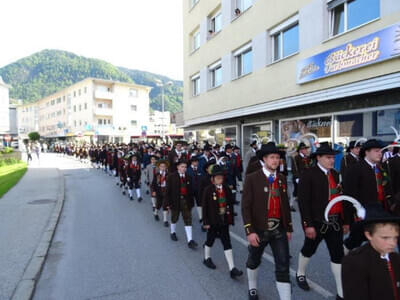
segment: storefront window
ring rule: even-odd
[[[391,127],[398,129],[400,128],[400,108],[395,109],[381,110],[374,112],[373,119],[374,120],[373,125],[373,131],[374,135],[378,136],[381,135],[390,135],[394,134],[394,132]]]
[[[341,137],[358,137],[363,136],[363,114],[351,114],[347,115],[343,115],[337,116],[338,123],[339,127],[338,136]]]
[[[331,116],[326,116],[328,117],[323,117],[306,119],[290,120],[281,122],[281,142],[284,143],[291,139],[298,139],[305,135],[310,133],[317,135],[318,138],[331,138]]]
[[[210,144],[215,144],[217,143],[222,146],[228,143],[235,144],[237,144],[237,130],[236,126],[232,126],[234,127],[212,128],[214,129],[197,130],[195,133],[196,138],[197,142],[202,143],[207,140]]]
[[[246,153],[249,149],[249,145],[252,141],[257,140],[261,145],[261,143],[265,143],[272,138],[272,122],[268,122],[266,123],[259,124],[243,125],[243,149],[242,153]]]

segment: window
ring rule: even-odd
[[[138,97],[138,90],[133,88],[132,88],[130,89],[129,90],[129,96],[132,97]]]
[[[60,97],[58,98],[57,99],[57,104],[61,103],[61,97]]]
[[[98,119],[98,125],[102,125],[102,121],[104,121],[102,119]]]
[[[55,105],[55,100],[51,100],[51,105]]]
[[[137,111],[137,106],[135,105],[131,105],[131,111]]]
[[[217,33],[222,30],[222,14],[219,10],[217,13],[212,16],[211,17],[209,23],[209,36],[211,36],[216,33]]]
[[[84,87],[84,92],[86,95],[87,91],[87,87]]]
[[[65,97],[65,96],[62,97],[63,101],[64,103],[66,98]]]
[[[102,108],[103,107],[102,103],[99,103],[98,106],[98,108]]]
[[[299,51],[299,26],[297,22],[296,24],[292,24],[286,27],[277,26],[280,27],[270,32],[273,32],[272,37],[273,43],[272,41],[273,47],[273,61],[277,61],[293,54]]]
[[[370,21],[376,19],[380,17],[380,0],[332,0],[328,2],[328,8],[330,15],[330,36],[334,36],[340,34]]]
[[[80,103],[79,106],[79,111],[81,111],[82,107]]]
[[[73,92],[73,97],[76,97],[76,91]]]
[[[74,121],[74,127],[78,126],[77,125],[77,123],[75,119]]]
[[[73,106],[73,111],[76,112],[76,105]]]
[[[137,121],[135,120],[131,120],[131,125],[132,127],[136,127],[137,125]]]
[[[235,73],[236,78],[243,76],[252,72],[252,52],[251,43],[249,43],[234,52],[235,64]]]
[[[209,66],[210,84],[210,88],[213,88],[221,85],[222,83],[222,70],[221,61],[219,61],[213,64],[214,65]]]
[[[235,15],[238,16],[243,12],[252,6],[253,2],[253,0],[233,0],[236,2],[236,6],[234,8]]]
[[[192,76],[191,80],[192,84],[192,96],[196,96],[200,94],[200,74],[199,74]]]
[[[87,103],[84,103],[84,109],[87,110],[88,106],[87,108]]]
[[[78,90],[78,94],[80,97],[81,93],[81,89]]]
[[[194,51],[198,49],[199,47],[200,49],[200,31],[198,30],[192,34],[192,51]]]

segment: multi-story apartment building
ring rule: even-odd
[[[235,142],[246,151],[250,141],[255,138],[270,138],[282,143],[310,132],[318,135],[321,140],[327,140],[337,143],[345,143],[360,137],[375,137],[388,141],[394,140],[392,127],[400,128],[400,1],[396,0],[223,0],[183,0],[184,26],[184,123],[186,136],[201,141],[207,139],[218,143]]]
[[[129,142],[132,135],[140,134],[142,126],[147,126],[149,119],[149,94],[151,87],[134,84],[92,78],[88,78],[31,104],[20,106],[18,110],[19,130],[28,133],[34,128],[38,128],[40,135],[45,138],[51,138],[81,140],[96,142]]]
[[[3,144],[5,141],[6,135],[7,137],[10,129],[10,119],[9,114],[10,114],[9,110],[10,104],[9,94],[9,90],[12,86],[6,85],[0,76],[0,144]]]

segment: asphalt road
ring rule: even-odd
[[[245,273],[238,281],[230,278],[222,247],[218,239],[212,249],[212,257],[217,266],[217,270],[211,270],[202,265],[203,251],[201,246],[205,240],[205,233],[201,232],[195,209],[193,210],[194,238],[200,246],[195,252],[187,247],[182,220],[179,221],[177,228],[178,242],[170,241],[169,229],[162,226],[162,222],[156,222],[152,215],[150,198],[143,191],[144,202],[129,201],[128,197],[122,195],[113,178],[105,174],[100,170],[93,169],[70,158],[57,158],[55,164],[63,162],[65,178],[66,199],[60,222],[34,296],[34,300],[45,300],[144,299],[247,299],[247,278],[245,270],[247,255],[246,241],[240,215],[240,206],[235,206],[238,212],[237,225],[231,228],[233,249],[236,266]],[[297,287],[293,276],[291,277],[293,286],[293,299],[308,300],[335,299],[335,285],[330,270],[329,258],[326,246],[322,242],[308,269],[308,278],[315,283],[311,292],[304,292]],[[259,273],[259,289],[260,299],[279,299],[275,286],[274,268],[269,247],[265,253]],[[292,257],[292,276],[297,266],[297,256],[303,242],[303,233],[301,229],[298,213],[293,213],[295,232],[290,245]]]

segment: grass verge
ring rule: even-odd
[[[18,163],[10,165],[7,165],[0,167],[0,198],[12,188],[22,177],[26,172],[27,170],[27,164],[23,162]]]

